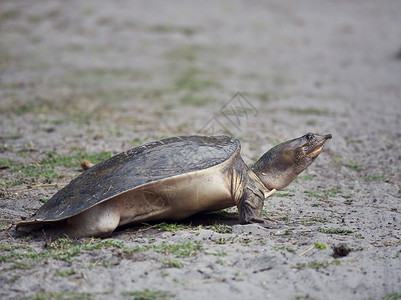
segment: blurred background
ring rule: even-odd
[[[332,151],[356,159],[355,152],[364,149],[375,154],[375,165],[381,160],[398,159],[394,153],[377,154],[376,146],[399,146],[400,133],[401,57],[401,1],[396,1],[209,1],[78,1],[70,0],[44,1],[1,1],[0,6],[0,134],[3,156],[29,148],[66,154],[76,150],[87,152],[117,152],[148,141],[174,135],[195,134],[231,134],[242,140],[246,155],[251,161],[276,143],[308,132],[333,133]]]

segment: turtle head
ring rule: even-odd
[[[323,145],[327,140],[332,138],[331,134],[323,135],[325,136],[309,133],[303,136],[280,144],[272,148],[259,159],[251,168],[269,190],[274,189],[278,190],[284,188],[289,184],[303,171],[310,165],[311,165],[323,149]]]

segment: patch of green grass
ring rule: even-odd
[[[50,167],[60,166],[69,167],[75,167],[79,166],[82,160],[85,159],[90,161],[95,164],[105,160],[112,157],[113,154],[109,152],[94,153],[76,152],[70,155],[64,155],[58,154],[54,152],[47,153],[47,158],[43,159],[39,164],[43,166]]]
[[[9,9],[3,9],[0,13],[0,23],[1,23],[5,22],[9,20],[13,20],[17,19],[21,16],[21,12],[19,10]]]
[[[74,93],[74,97],[81,99],[90,100],[99,100],[99,99],[107,105],[107,103],[114,103],[123,101],[139,97],[150,98],[146,97],[149,93],[148,91],[144,91],[139,89],[129,88],[117,88],[101,89],[97,89],[92,89]],[[152,93],[152,98],[155,98],[156,94]],[[89,117],[92,118],[94,114],[89,114]]]
[[[156,228],[160,230],[169,231],[176,231],[188,229],[188,226],[182,225],[183,224],[172,223],[168,223],[165,222],[155,225],[155,229]]]
[[[342,194],[343,192],[342,190],[333,188],[334,189],[330,189],[323,192],[325,196],[329,196],[334,197],[338,195],[338,194]]]
[[[0,231],[3,231],[8,229],[10,227],[8,226],[3,223],[4,222],[0,220]]]
[[[3,137],[4,140],[16,140],[21,138],[24,136],[21,134],[13,133],[9,133],[4,136]],[[17,155],[18,156],[22,153],[24,152],[18,152]]]
[[[332,161],[332,163],[335,167],[340,168],[338,167],[344,166],[358,172],[363,170],[363,168],[361,165],[361,161],[359,160],[344,161],[344,159],[343,158],[339,156],[335,156]]]
[[[202,244],[199,242],[185,242],[181,243],[173,243],[175,244],[162,243],[154,248],[155,251],[161,253],[168,255],[168,254],[172,254],[176,256],[177,257],[190,257],[196,255],[197,252],[203,249]]]
[[[401,293],[391,293],[387,295],[382,299],[385,300],[394,300],[401,299]]]
[[[322,250],[326,249],[326,246],[325,245],[320,243],[316,243],[314,246],[314,248],[315,248],[324,249]]]
[[[43,251],[38,254],[40,256],[47,257],[51,257],[55,259],[70,262],[73,260],[72,258],[79,255],[85,246],[83,244],[79,244],[67,238],[58,238],[55,242],[48,244],[48,251]]]
[[[110,260],[108,261],[104,261],[102,264],[102,266],[106,268],[110,266],[111,265],[117,265],[120,263],[117,261]]]
[[[43,17],[39,15],[29,15],[27,18],[28,22],[33,24],[36,25],[37,23],[41,23],[43,21]]]
[[[275,85],[280,86],[281,86],[290,82],[291,80],[286,76],[283,74],[274,74],[271,78],[271,80]]]
[[[223,265],[227,264],[226,263],[225,261],[221,259],[217,259],[215,262],[215,263]]]
[[[11,253],[1,254],[0,255],[0,262],[13,262],[18,259],[26,258],[31,259],[37,259],[38,256],[34,249],[28,246],[16,245],[17,246],[6,244],[0,244],[0,249]],[[24,250],[22,251],[15,251],[17,250]]]
[[[59,238],[52,243],[48,243],[45,249],[41,251],[37,251],[31,247],[23,245],[1,245],[0,248],[10,253],[0,255],[0,262],[7,261],[15,262],[20,259],[28,259],[34,261],[41,261],[45,259],[51,258],[68,262],[72,262],[75,257],[86,251],[90,251],[98,249],[112,247],[123,248],[125,243],[112,240],[108,240],[92,239],[88,241],[80,243],[78,241],[74,241],[68,238]]]
[[[71,269],[72,270],[67,270],[63,271],[59,270],[56,271],[56,274],[61,277],[67,277],[73,275],[77,274],[76,273],[76,271]]]
[[[341,196],[345,198],[349,198],[353,196],[347,195],[343,195],[343,191],[339,189],[334,188],[332,189],[331,189],[323,191],[323,194],[319,194],[313,191],[304,191],[305,194],[310,197],[319,198],[317,199],[325,197],[326,198],[330,197],[334,197]]]
[[[391,258],[399,258],[400,256],[401,250],[397,251],[396,254]]]
[[[312,218],[311,221],[323,223],[332,223],[331,221],[326,219],[320,218]]]
[[[162,264],[170,268],[181,268],[185,265],[184,264],[176,260],[170,259],[164,259],[162,262]]]
[[[361,176],[362,179],[367,182],[378,181],[385,181],[386,179],[384,175],[373,175],[369,176]]]
[[[105,240],[97,239],[96,239],[92,238],[89,243],[84,244],[83,248],[85,248],[82,250],[92,250],[96,249],[105,248],[111,247],[120,248],[120,249],[124,247],[124,242],[120,241],[117,241],[109,239],[103,239]]]
[[[9,169],[13,170],[13,169],[15,166],[16,162],[7,158],[0,158],[0,169],[5,170],[5,169]]]
[[[241,239],[238,241],[242,244],[246,244],[245,245],[252,243],[254,240],[255,239],[246,238],[242,239]]]
[[[77,43],[72,43],[66,46],[68,47],[64,48],[67,49],[68,51],[75,52],[80,52],[84,50],[85,49],[84,45]]]
[[[60,103],[57,103],[57,101],[52,101],[48,99],[40,98],[36,99],[34,104],[32,100],[25,99],[23,100],[16,100],[11,107],[11,105],[2,107],[2,110],[6,113],[14,114],[18,116],[29,114],[34,114],[38,115],[41,114],[45,114],[51,111],[61,111],[60,107]]]
[[[255,98],[263,102],[267,102],[273,99],[274,95],[270,94],[272,93],[264,92],[260,92],[262,93],[252,93],[248,95],[252,98]],[[258,75],[255,74],[257,79]]]
[[[54,169],[57,167],[79,167],[82,160],[86,159],[96,164],[97,163],[111,157],[112,153],[95,153],[89,154],[82,152],[76,152],[70,155],[61,155],[53,152],[49,152],[46,157],[38,162],[34,162],[27,164],[4,158],[0,159],[0,167],[5,168],[10,172],[17,174],[15,181],[2,181],[2,185],[8,187],[24,183],[25,182],[32,182],[29,178],[33,179],[37,181],[40,180],[46,182],[51,182],[55,179],[64,177],[59,172]]]
[[[14,274],[11,278],[10,280],[13,282],[17,281],[20,277],[20,275],[16,274]]]
[[[307,226],[311,226],[316,224],[316,222],[323,223],[332,223],[332,222],[326,219],[318,218],[311,218],[310,221],[303,221],[302,224]]]
[[[128,253],[142,251],[150,250],[151,249],[157,252],[162,253],[167,255],[172,254],[178,257],[188,257],[196,255],[197,252],[203,249],[203,245],[199,242],[195,243],[196,242],[186,242],[169,244],[164,242],[158,245],[149,245],[130,247],[124,247],[123,250]]]
[[[0,249],[6,251],[13,251],[17,249],[23,249],[29,251],[33,251],[35,250],[31,247],[26,245],[20,244],[16,245],[8,244],[0,244]]]
[[[219,239],[214,241],[214,243],[219,244],[223,244],[232,243],[234,242],[234,238],[223,238],[223,237]]]
[[[301,223],[306,226],[311,226],[316,224],[313,222],[302,221]]]
[[[232,233],[232,227],[227,225],[214,224],[214,225],[205,227],[208,229],[210,229],[218,233]]]
[[[349,168],[356,171],[362,171],[363,169],[363,167],[361,166],[359,161],[352,161],[348,162],[345,162],[344,165]]]
[[[190,65],[198,58],[201,53],[210,52],[214,49],[213,48],[199,44],[195,44],[191,43],[192,44],[185,45],[181,45],[172,49],[172,50],[166,53],[166,58],[170,61],[184,62]]]
[[[72,88],[98,88],[99,86],[106,87],[110,87],[112,82],[125,82],[130,83],[138,79],[144,79],[147,75],[142,71],[137,69],[124,67],[120,68],[96,68],[86,68],[65,73],[60,77],[56,79],[65,85],[66,85]]]
[[[262,211],[262,216],[271,217],[273,217],[275,215],[271,212],[269,212],[265,210]]]
[[[314,178],[310,175],[301,175],[296,178],[307,181],[312,181],[313,179]]]
[[[155,290],[145,289],[146,290],[138,291],[126,291],[121,293],[122,296],[131,297],[131,299],[138,300],[166,300],[171,298],[175,295],[173,295],[168,292],[159,290]]]
[[[318,228],[318,231],[327,234],[342,234],[344,235],[349,234],[354,232],[355,231],[344,229],[338,228],[330,229]]]
[[[227,256],[227,253],[223,251],[219,251],[217,252],[211,252],[205,253],[209,255],[220,256]]]
[[[10,269],[30,269],[33,267],[30,265],[24,264],[22,263],[16,262],[12,265],[11,265]]]
[[[319,207],[324,205],[320,203],[319,203],[313,203],[312,202],[311,207]]]
[[[315,269],[317,270],[322,268],[326,268],[331,265],[340,265],[342,261],[338,260],[334,260],[332,261],[318,262],[302,263],[298,263],[296,266],[296,268],[300,269],[309,268]]]
[[[336,167],[336,168],[340,168],[342,165],[342,161],[343,161],[342,157],[338,156],[334,156],[332,160],[332,165]]]
[[[176,278],[174,278],[173,281],[174,282],[178,284],[181,282]]]
[[[83,292],[38,292],[33,295],[28,296],[23,298],[26,300],[87,300],[94,299],[94,294]]]
[[[334,189],[328,189],[330,190],[323,191],[324,196],[327,197],[334,197],[341,196],[342,198],[349,199],[353,197],[353,195],[346,195],[343,193],[345,192],[340,189],[332,188]]]
[[[295,194],[287,192],[285,193],[279,193],[275,192],[277,193],[273,194],[273,197],[291,197],[295,196]]]
[[[204,78],[203,72],[198,68],[190,67],[184,71],[181,75],[175,82],[175,89],[179,91],[184,90],[191,94],[198,91],[204,90],[210,88],[214,88],[219,86],[217,82],[208,78]]]
[[[123,251],[127,253],[137,252],[144,251],[151,249],[153,249],[157,246],[153,245],[144,245],[142,246],[126,247],[123,248]]]
[[[183,96],[180,100],[180,103],[185,105],[202,106],[215,101],[215,99],[201,96],[189,95],[185,95],[187,96]]]
[[[309,191],[304,191],[305,194],[307,194],[307,196],[317,198],[321,198],[322,196],[316,193],[317,192]]]
[[[290,113],[298,115],[309,115],[328,116],[335,116],[335,113],[330,111],[326,109],[320,109],[312,107],[307,107],[309,108],[292,108],[288,109]]]
[[[181,26],[180,26],[172,24],[157,24],[149,27],[148,29],[150,32],[161,33],[180,33],[184,35],[189,36],[194,34],[201,30],[200,29],[200,28]]]
[[[130,145],[134,146],[138,146],[144,143],[146,139],[147,138],[143,138],[137,137],[133,139],[129,141],[128,141]]]
[[[306,295],[294,295],[293,298],[297,300],[320,300],[317,298],[312,297],[308,294]]]

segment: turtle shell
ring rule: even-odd
[[[19,224],[21,225],[29,223],[58,221],[71,217],[105,201],[110,200],[116,196],[150,183],[207,169],[223,163],[240,150],[240,143],[237,139],[227,136],[181,136],[168,138],[142,145],[123,152],[92,167],[80,175],[58,192],[48,201],[29,219]]]

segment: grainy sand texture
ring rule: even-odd
[[[171,299],[401,299],[401,1],[332,1],[328,0],[286,1],[93,1],[63,0],[23,1],[0,1],[0,299]],[[308,132],[334,134],[315,163],[286,188],[265,201],[263,218],[278,225],[277,229],[263,229],[255,225],[239,225],[237,208],[196,216],[179,223],[146,224],[121,228],[105,239],[52,239],[42,233],[30,235],[17,232],[14,224],[33,213],[55,193],[82,172],[80,164],[84,159],[96,163],[135,146],[169,136],[196,134],[229,134],[241,140],[243,159],[250,164],[276,144]]]

